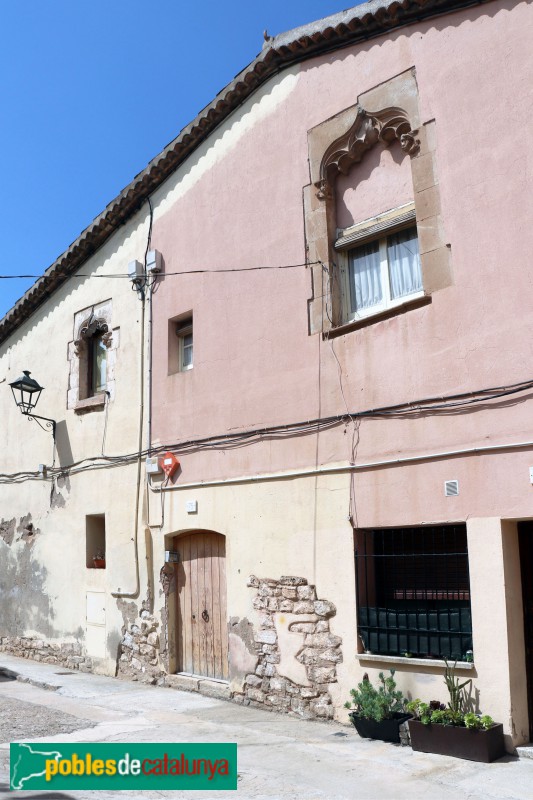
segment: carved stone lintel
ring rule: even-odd
[[[74,351],[75,355],[79,358],[83,355],[87,348],[87,340],[80,338],[74,341]]]
[[[320,169],[320,180],[317,184],[317,197],[322,200],[329,200],[333,195],[333,187],[338,174],[348,174],[353,165],[361,160],[364,154],[379,141],[390,143],[398,139],[403,151],[412,156],[418,152],[421,143],[416,137],[417,130],[412,130],[410,122],[405,111],[398,107],[392,107],[370,114],[360,107],[355,121],[349,130],[330,145],[324,154]]]
[[[409,133],[401,134],[400,139],[400,145],[403,151],[407,153],[408,155],[413,156],[417,154],[420,148],[420,139],[416,138],[417,130],[414,130]]]
[[[332,198],[333,194],[331,185],[325,180],[321,180],[318,185],[318,190],[316,194],[317,198],[321,200],[327,200]]]
[[[80,329],[80,338],[84,339],[88,339],[97,334],[106,333],[108,332],[108,325],[104,318],[97,318],[92,315]]]

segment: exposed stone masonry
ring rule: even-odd
[[[0,652],[5,652],[17,656],[48,664],[55,664],[88,673],[92,671],[92,659],[84,654],[81,643],[63,643],[59,644],[46,642],[40,639],[28,637],[1,637],[0,642]]]
[[[143,608],[139,617],[133,622],[128,623],[121,641],[121,654],[119,658],[118,671],[119,677],[137,680],[152,685],[163,683],[163,679],[166,673],[161,667],[159,658],[160,640],[157,630],[159,623],[149,609],[147,602],[143,602]]]
[[[329,621],[336,613],[336,608],[330,601],[317,599],[315,586],[309,586],[305,577],[283,576],[279,580],[263,579],[251,576],[247,585],[258,590],[252,604],[259,613],[259,627],[254,635],[258,657],[255,673],[246,675],[243,694],[234,694],[233,701],[253,706],[278,711],[305,718],[332,718],[334,711],[328,686],[337,680],[336,665],[342,661],[341,638],[331,634]],[[304,668],[299,670],[302,679],[296,682],[293,658]],[[293,615],[301,616],[301,622],[297,618],[290,620]],[[285,641],[281,647],[280,637]],[[302,643],[298,647],[298,637]]]

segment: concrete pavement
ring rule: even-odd
[[[285,800],[300,797],[310,800],[359,800],[423,798],[427,800],[531,800],[533,796],[533,760],[508,757],[489,765],[414,752],[410,749],[359,738],[354,729],[331,723],[299,720],[191,693],[65,670],[59,667],[16,658],[0,653],[0,667],[12,671],[18,680],[0,682],[0,719],[8,713],[5,709],[19,708],[15,726],[18,739],[52,742],[238,742],[238,793],[177,791],[170,792],[146,791],[138,794],[145,800],[160,798],[211,798],[235,796],[242,800]],[[29,798],[85,800],[89,798],[130,800],[126,792],[8,792],[8,741],[0,745],[0,796],[3,789],[10,798]]]

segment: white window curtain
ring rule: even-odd
[[[350,252],[349,270],[351,311],[353,312],[372,307],[383,302],[383,291],[381,281],[379,242],[373,242],[357,248]]]
[[[422,289],[422,282],[418,241],[416,228],[411,228],[391,235],[387,239],[387,255],[389,268],[391,299],[394,299],[415,293]]]

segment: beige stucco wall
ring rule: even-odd
[[[145,212],[140,212],[81,268],[82,277],[73,276],[0,347],[0,408],[4,423],[1,472],[6,476],[23,471],[36,472],[39,464],[52,465],[52,435],[21,415],[16,407],[8,385],[27,368],[45,389],[34,412],[57,420],[57,450],[54,466],[68,468],[71,464],[105,454],[111,457],[136,452],[139,444],[140,405],[146,389],[141,383],[141,304],[128,279],[105,279],[100,275],[126,273],[129,260],[143,260],[148,227]],[[111,597],[111,592],[135,592],[136,584],[134,549],[137,467],[135,463],[115,468],[50,475],[44,480],[12,481],[5,477],[0,484],[0,505],[4,536],[0,541],[0,636],[26,636],[50,642],[78,642],[86,648],[86,592],[104,591],[105,611],[104,653],[95,659],[92,668],[114,674],[123,620],[119,599]],[[74,318],[78,312],[109,300],[114,337],[118,329],[113,395],[107,408],[80,415],[66,405],[69,383],[68,344],[75,339]],[[105,514],[107,563],[105,571],[86,568],[86,515]],[[20,538],[30,520],[37,532],[32,537]],[[11,542],[6,544],[10,530],[15,530]],[[147,562],[141,555],[141,571]],[[143,448],[147,434],[143,430]]]

